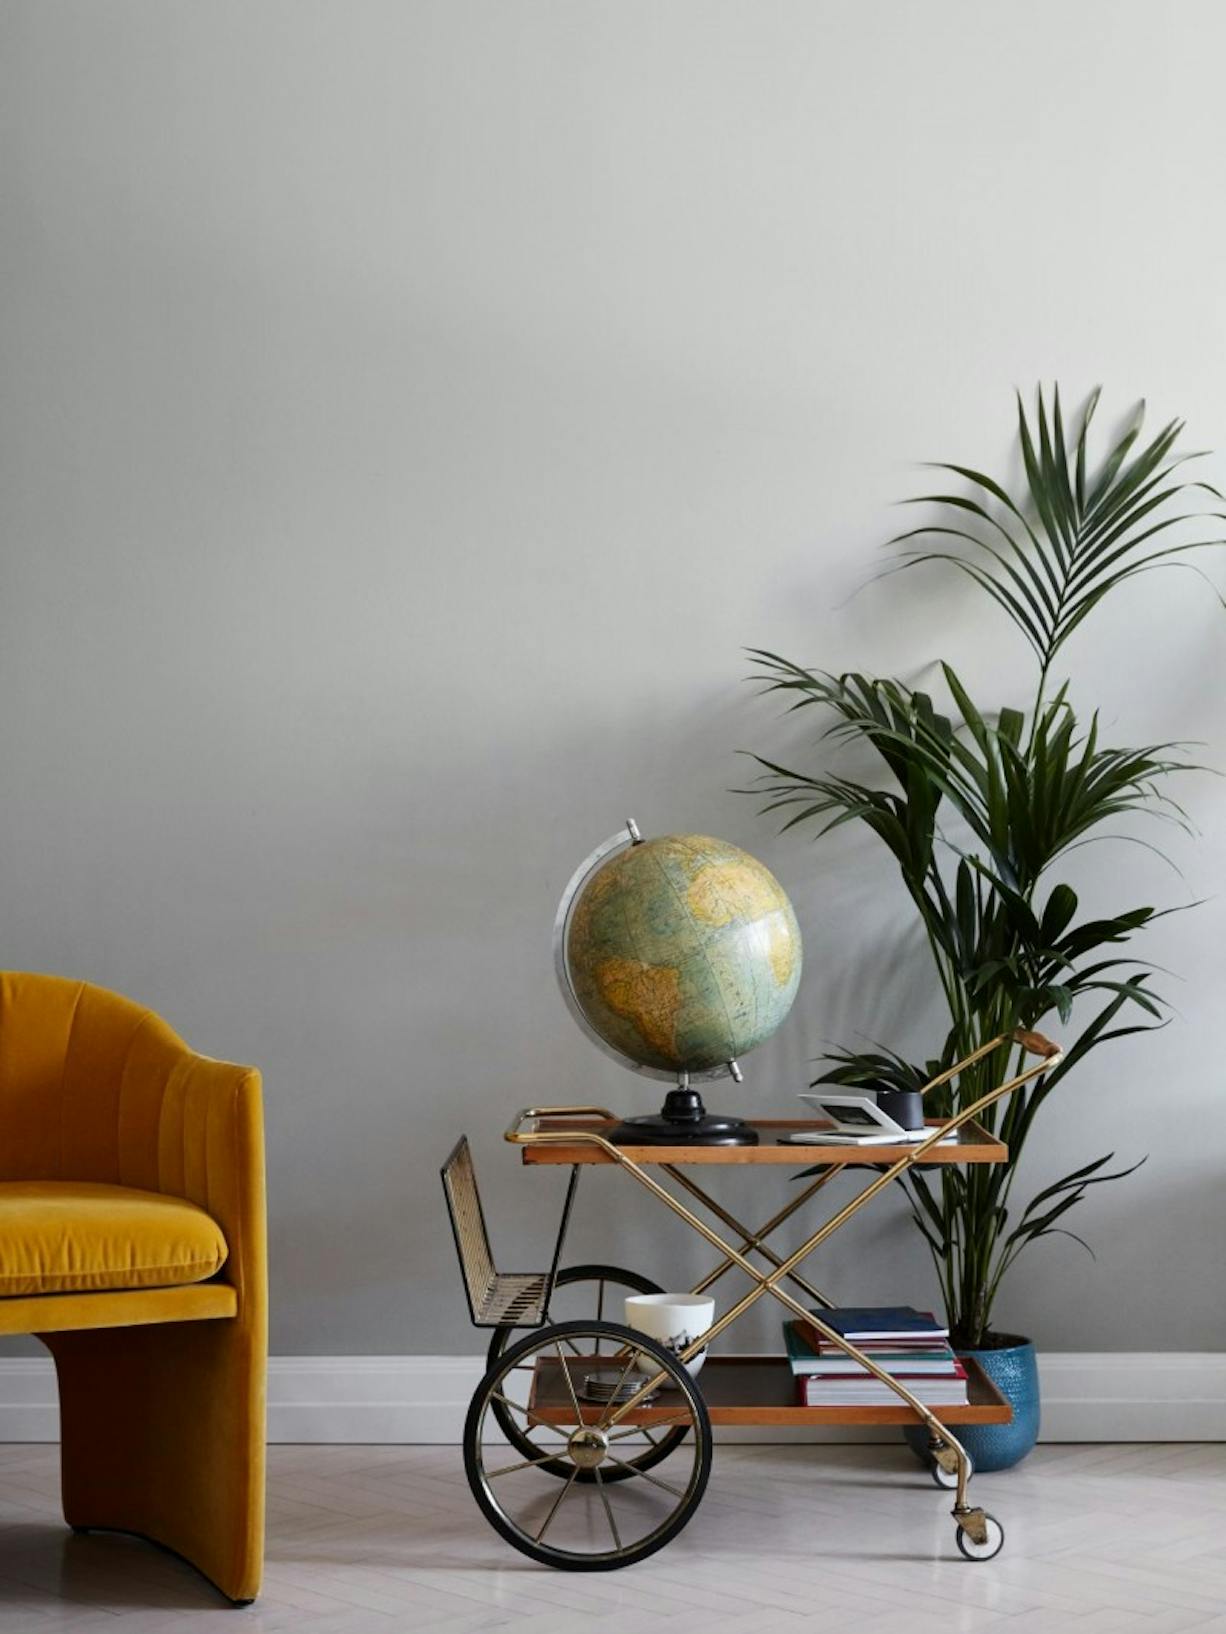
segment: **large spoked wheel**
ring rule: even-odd
[[[567,1267],[557,1274],[550,1309],[551,1321],[556,1324],[590,1318],[622,1322],[625,1294],[663,1293],[659,1285],[636,1272],[613,1266],[595,1264]],[[644,1427],[636,1438],[626,1441],[623,1452],[624,1466],[605,1469],[603,1480],[625,1480],[637,1470],[651,1469],[669,1457],[686,1437],[685,1425],[661,1430]],[[526,1437],[521,1419],[495,1398],[490,1409],[507,1441],[526,1458],[534,1456],[540,1449]],[[487,1357],[487,1368],[492,1370],[523,1330],[501,1326],[493,1331]],[[573,1467],[568,1460],[560,1459],[541,1467],[546,1474],[569,1480]],[[606,1339],[598,1343],[598,1350],[611,1357],[620,1346]],[[595,1484],[593,1472],[584,1469],[576,1479],[582,1484]],[[572,1345],[571,1354],[579,1354]]]
[[[505,1540],[536,1562],[567,1570],[594,1571],[618,1569],[651,1555],[682,1531],[700,1502],[710,1473],[712,1438],[707,1406],[684,1366],[657,1342],[620,1324],[583,1319],[533,1331],[503,1353],[485,1376],[470,1404],[464,1431],[464,1460],[469,1484],[484,1515]],[[647,1384],[650,1375],[664,1375],[650,1400],[628,1417],[645,1417],[648,1427],[691,1432],[662,1475],[650,1472],[630,1452],[641,1445],[642,1424],[616,1419],[617,1405],[584,1400],[585,1380],[595,1372],[616,1382]],[[504,1441],[495,1406],[512,1415],[520,1428],[516,1446]],[[562,1486],[553,1477],[556,1464],[567,1470]]]

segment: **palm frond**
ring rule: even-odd
[[[1017,397],[1017,433],[1025,478],[1025,493],[1015,496],[980,471],[947,462],[933,462],[933,468],[959,476],[975,490],[971,495],[939,491],[922,494],[904,503],[935,508],[936,518],[888,540],[900,557],[889,573],[938,562],[954,567],[991,597],[1019,629],[1046,673],[1057,653],[1112,589],[1146,572],[1189,564],[1183,558],[1226,544],[1214,525],[1226,523],[1226,511],[1204,507],[1203,498],[1224,502],[1215,486],[1176,475],[1203,453],[1173,453],[1185,424],[1173,419],[1134,455],[1143,426],[1144,404],[1139,405],[1125,431],[1105,453],[1096,475],[1088,474],[1088,431],[1101,392],[1095,387],[1082,411],[1075,435],[1066,434],[1058,385],[1049,400],[1040,386],[1032,416]],[[1161,540],[1172,529],[1186,529],[1197,536]]]

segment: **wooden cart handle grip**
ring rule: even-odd
[[[1014,1031],[1013,1040],[1029,1053],[1042,1056],[1049,1059],[1062,1054],[1061,1047],[1041,1034],[1019,1028]]]

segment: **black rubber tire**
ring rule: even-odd
[[[642,1294],[661,1293],[665,1291],[650,1279],[634,1271],[608,1265],[589,1264],[563,1268],[557,1275],[554,1289],[586,1282],[596,1283],[603,1281]],[[667,1459],[685,1439],[688,1430],[684,1427],[665,1432],[656,1446],[627,1461],[639,1470],[648,1470]],[[538,1450],[528,1439],[510,1412],[496,1401],[490,1409],[509,1443],[528,1458]],[[491,1370],[523,1330],[504,1326],[494,1330],[487,1353],[487,1372]],[[572,1467],[566,1460],[541,1466],[546,1473],[565,1479],[570,1477]],[[631,1478],[633,1470],[616,1469],[604,1474],[605,1483]],[[581,1471],[577,1478],[580,1484],[592,1484],[595,1478],[591,1471]]]
[[[698,1387],[675,1357],[652,1339],[621,1324],[575,1321],[528,1333],[500,1357],[498,1366],[487,1372],[469,1404],[463,1435],[464,1470],[477,1504],[493,1528],[516,1549],[538,1563],[569,1571],[603,1571],[620,1569],[652,1555],[678,1535],[692,1517],[703,1496],[711,1472],[712,1436],[708,1409]],[[482,1478],[480,1459],[480,1427],[489,1392],[499,1384],[506,1364],[532,1352],[544,1339],[561,1341],[570,1336],[589,1335],[598,1328],[602,1336],[632,1344],[669,1371],[692,1413],[697,1470],[679,1507],[659,1529],[628,1549],[613,1553],[580,1555],[538,1544],[516,1528],[491,1501]]]

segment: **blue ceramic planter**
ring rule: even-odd
[[[1036,1444],[1040,1426],[1040,1393],[1035,1351],[1032,1343],[1014,1336],[1001,1336],[1010,1340],[1007,1345],[997,1348],[958,1352],[963,1356],[972,1357],[1013,1408],[1012,1423],[997,1425],[960,1425],[954,1427],[954,1432],[970,1454],[976,1471],[985,1472],[1007,1469],[1021,1462]],[[926,1462],[928,1437],[925,1428],[904,1431],[909,1446]]]

